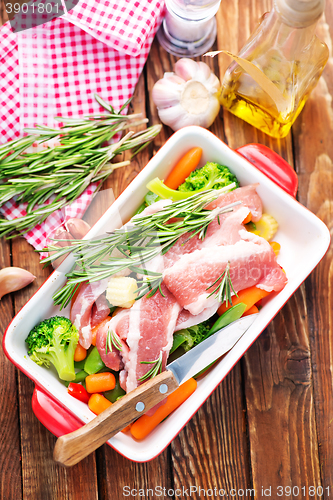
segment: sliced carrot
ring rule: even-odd
[[[244,312],[248,311],[249,309],[261,299],[267,296],[270,292],[260,289],[254,286],[247,288],[238,292],[238,296],[232,296],[232,304],[228,303],[227,307],[225,302],[220,306],[217,312],[221,315],[228,309],[233,306],[241,302],[246,304],[246,308]]]
[[[143,415],[131,425],[130,432],[137,439],[143,439],[163,420],[173,411],[181,405],[195,390],[197,386],[196,379],[190,378],[177,389],[167,397],[166,403],[159,407],[152,416]]]
[[[74,361],[76,362],[81,361],[85,359],[87,355],[87,350],[79,344],[78,343],[74,353]]]
[[[252,307],[244,312],[243,315],[244,316],[255,314],[259,312],[258,307],[255,305],[252,306]]]
[[[276,256],[278,256],[280,251],[281,246],[278,242],[272,241],[270,242],[269,243],[273,249],[274,252]]]
[[[121,432],[125,433],[129,431],[130,431],[131,425],[130,423],[128,426],[127,425],[124,429],[123,428]]]
[[[251,222],[252,218],[252,214],[251,211],[243,221],[243,224],[247,224],[247,223]]]
[[[97,415],[101,413],[110,406],[112,405],[112,403],[102,395],[97,393],[91,395],[88,402],[88,405],[91,411]]]
[[[100,372],[102,373],[97,373],[89,375],[85,378],[86,388],[89,393],[96,393],[105,392],[111,390],[115,388],[116,382],[115,378],[113,374],[109,372]]]
[[[110,316],[106,316],[108,317],[103,320],[93,328],[92,329],[92,338],[91,342],[95,347],[96,343],[96,337],[98,329],[103,326],[109,321],[111,320],[111,318]]]
[[[189,176],[192,171],[196,169],[200,161],[202,154],[202,148],[198,147],[194,147],[187,152],[177,163],[173,169],[164,182],[166,186],[172,189],[177,189],[185,180]]]

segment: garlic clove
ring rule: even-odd
[[[154,86],[152,92],[152,97],[155,104],[158,108],[163,107],[161,108],[172,106],[179,103],[182,89],[182,85],[185,83],[181,79],[181,84],[175,85],[170,85],[169,80],[171,80],[166,78],[157,82]]]
[[[203,78],[203,80],[209,81],[209,78],[213,75],[215,76],[207,64],[201,61],[200,61],[198,62],[197,63],[198,69],[198,73],[202,74]]]
[[[158,111],[161,121],[167,125],[175,131],[185,126],[194,125],[200,125],[200,115],[194,115],[184,112],[184,108],[179,104],[179,105],[168,108],[161,109]]]
[[[205,113],[197,116],[201,117],[200,118],[200,122],[199,125],[205,128],[207,128],[211,126],[219,112],[220,108],[220,104],[218,100],[216,99],[211,99],[210,98],[208,107]]]
[[[198,66],[196,62],[194,60],[186,58],[182,58],[176,62],[174,67],[176,75],[177,75],[186,81],[188,81],[194,78],[195,78],[196,74],[198,71]]]
[[[52,240],[51,241],[52,246],[60,247],[64,247],[69,246],[69,242],[74,239],[72,235],[62,227],[58,227],[52,234],[47,237]],[[55,270],[61,264],[68,254],[66,254],[52,261],[52,266]],[[52,255],[57,252],[49,252],[49,256],[53,256]],[[66,240],[64,241],[52,241],[53,239],[56,240]]]
[[[218,92],[219,94],[221,88],[220,81],[215,74],[211,73],[210,77],[209,78],[206,82],[207,86],[211,87],[211,93],[214,94]]]
[[[0,299],[6,294],[19,290],[23,288],[32,282],[36,277],[28,271],[21,268],[15,267],[7,267],[0,270]]]
[[[77,218],[71,218],[66,221],[65,226],[65,227],[74,239],[82,239],[89,231],[91,227],[89,224],[81,219]]]
[[[64,240],[66,241],[61,241],[53,242],[54,245],[62,247],[69,246],[69,240],[73,240],[74,239],[72,235],[65,229],[61,227],[58,227],[49,237],[50,239],[59,240]]]

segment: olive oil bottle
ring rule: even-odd
[[[329,53],[326,44],[320,41],[315,34],[316,24],[324,9],[324,0],[274,0],[272,10],[264,15],[258,27],[239,53],[239,57],[251,62],[260,69],[269,80],[274,83],[279,90],[284,104],[275,100],[268,92],[264,90],[257,77],[256,80],[235,61],[229,67],[226,72],[222,83],[221,104],[232,113],[271,136],[277,138],[285,137],[302,109],[310,93],[317,83],[328,59]]]

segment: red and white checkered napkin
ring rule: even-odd
[[[118,0],[114,1],[104,0],[80,0],[76,6],[63,17],[89,33],[94,37],[117,50],[136,56],[141,53],[146,39],[154,31],[164,4],[164,0]]]
[[[46,24],[13,35],[8,22],[0,28],[0,144],[21,136],[24,127],[29,127],[39,124],[57,127],[60,123],[53,120],[53,116],[79,116],[97,113],[103,111],[92,95],[97,93],[117,109],[131,97],[147,57],[153,39],[163,14],[163,0],[145,0],[145,8],[138,2],[131,0],[118,0],[117,4],[104,1],[90,1],[81,3],[64,18],[58,18]],[[58,228],[68,217],[68,208],[65,212],[52,214],[43,224],[26,235],[27,240],[36,248],[40,249],[44,247],[51,230]],[[95,187],[93,185],[71,208],[70,217],[80,217],[89,204]],[[7,218],[15,218],[25,213],[24,205],[18,205],[12,200],[0,209]],[[101,41],[91,34],[84,23],[88,22],[93,13],[92,26],[97,27],[110,39]],[[128,53],[120,52],[109,46],[112,39],[113,44],[129,51],[142,49],[136,57]],[[83,29],[68,20],[75,16],[80,19]],[[113,12],[111,18],[107,11],[102,15],[99,9],[107,8]],[[109,31],[105,30],[103,23],[105,19],[109,22]],[[152,28],[145,24],[145,20],[149,17]],[[135,15],[131,21],[128,17],[133,11]],[[134,37],[132,46],[128,41],[132,39],[131,32]],[[111,38],[113,30],[116,34],[115,38]],[[141,36],[137,35],[141,29]]]

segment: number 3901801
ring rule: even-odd
[[[50,14],[52,13],[56,14],[60,13],[59,10],[59,3],[28,3],[30,4],[25,3],[19,4],[21,3],[6,3],[5,6],[7,14],[17,14],[21,13],[26,14],[30,13],[34,14],[37,13],[41,14],[46,13]]]

